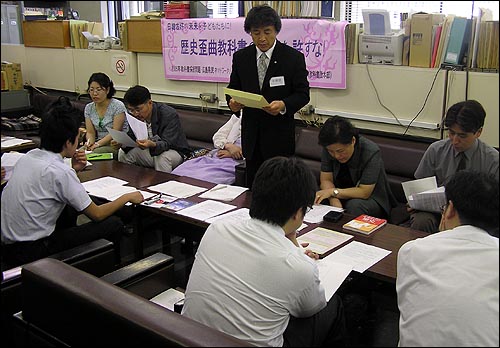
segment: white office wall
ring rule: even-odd
[[[86,93],[88,85],[88,80],[92,73],[97,72],[102,72],[108,75],[113,82],[114,86],[117,91],[116,97],[122,97],[125,91],[131,86],[137,84],[138,78],[137,59],[137,55],[131,52],[120,50],[85,50],[79,49],[73,51],[75,82],[74,92],[79,93]]]
[[[2,44],[1,56],[3,60],[22,63],[24,81],[38,87],[82,93],[87,87],[88,78],[92,72],[102,71],[111,76],[118,91],[117,97],[122,97],[127,88],[136,84],[146,85],[152,92],[154,100],[199,108],[219,108],[227,111],[223,91],[226,84],[194,81],[165,80],[162,54],[136,53],[121,51],[99,51],[70,49],[26,48],[22,45]],[[319,113],[338,114],[352,118],[354,124],[360,128],[378,130],[402,135],[406,128],[396,124],[392,115],[379,104],[373,87],[368,76],[369,72],[381,100],[405,125],[418,113],[423,104],[437,70],[432,69],[392,66],[362,65],[347,65],[347,90],[336,90],[311,88],[311,103]],[[478,73],[470,72],[469,77],[469,87],[468,98],[478,100],[485,107],[487,114],[486,122],[481,139],[492,146],[499,146],[499,73]],[[442,131],[431,127],[440,123],[443,106],[443,99],[445,74],[442,70],[438,75],[433,90],[428,99],[427,104],[414,123],[417,127],[411,127],[406,134],[424,136],[439,139]],[[447,107],[465,98],[466,72],[449,72],[449,78]],[[130,64],[127,76],[118,76],[113,72],[112,63],[116,56],[121,54],[128,58]],[[216,93],[220,102],[205,105],[198,97],[200,93]],[[326,116],[318,115],[304,117],[310,120],[318,119],[323,121]]]

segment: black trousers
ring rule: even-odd
[[[99,239],[103,238],[113,242],[115,253],[115,262],[120,264],[120,242],[124,229],[122,221],[117,216],[111,216],[99,222],[90,222],[76,227],[76,220],[78,213],[72,208],[67,206],[63,211],[57,222],[55,230],[50,236],[34,241],[17,242],[12,244],[2,244],[2,253],[3,263],[9,267],[14,267],[31,262],[68,249]]]
[[[291,317],[288,325],[283,335],[284,339],[284,347],[342,347],[346,345],[346,326],[344,310],[341,298],[336,294],[334,294],[324,309],[312,316],[307,318],[299,318]]]

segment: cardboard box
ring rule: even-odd
[[[23,21],[23,27],[24,45],[27,47],[62,48],[71,46],[71,41],[69,24],[69,20],[38,20],[34,21]]]
[[[126,20],[127,43],[128,51],[135,52],[158,53],[162,53],[161,21],[153,19],[149,20],[138,20]]]
[[[416,67],[424,67],[429,68],[431,63],[432,53],[432,37],[433,25],[436,25],[444,21],[444,15],[438,14],[414,14],[411,18],[411,27],[409,61],[409,66]]]
[[[23,90],[24,88],[21,68],[21,64],[8,62],[3,61],[1,65],[2,73],[2,91],[4,88],[3,84],[4,72],[5,74],[6,86],[8,90]]]

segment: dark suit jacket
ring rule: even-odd
[[[295,148],[295,131],[294,114],[309,102],[310,98],[309,93],[308,72],[306,68],[304,54],[278,41],[277,42],[264,79],[262,91],[260,90],[258,80],[256,50],[255,45],[251,45],[235,52],[233,59],[231,76],[228,88],[230,88],[263,95],[269,103],[275,100],[283,100],[286,106],[286,114],[273,116],[260,109],[244,107],[241,128],[242,147],[244,158],[252,159],[254,152],[259,149],[265,159],[277,156],[290,156],[294,154]],[[270,87],[270,81],[271,77],[284,77],[285,84],[282,86]],[[226,95],[228,103],[231,97]]]

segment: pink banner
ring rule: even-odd
[[[188,19],[162,19],[162,47],[164,62],[165,77],[168,79],[219,82],[228,83],[230,77],[233,53],[238,50],[252,44],[251,36],[243,31],[244,18],[226,19],[214,19],[190,18]],[[277,37],[278,40],[300,51],[304,54],[309,75],[308,79],[311,87],[339,89],[346,89],[346,49],[344,32],[347,22],[334,22],[326,20],[312,19],[282,19],[282,28]]]

